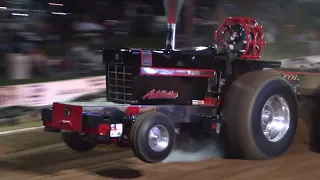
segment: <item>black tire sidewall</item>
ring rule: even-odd
[[[258,93],[255,99],[252,107],[251,118],[251,129],[252,137],[256,146],[265,156],[270,157],[275,157],[280,155],[288,149],[292,141],[296,131],[298,118],[298,109],[296,101],[296,97],[290,86],[285,81],[281,79],[277,79],[269,82],[263,86],[263,87]],[[290,112],[290,125],[288,130],[286,134],[280,141],[276,142],[271,142],[267,140],[263,133],[261,126],[261,115],[263,107],[267,100],[274,95],[279,95],[285,99],[288,104]]]
[[[139,125],[135,130],[136,135],[134,137],[135,149],[140,156],[141,160],[146,161],[152,163],[159,162],[165,159],[170,153],[172,149],[175,139],[174,125],[173,124],[169,118],[164,115],[160,114],[156,113],[158,114],[149,114],[151,115],[141,120],[144,122],[140,122]],[[169,134],[169,143],[166,149],[163,150],[158,152],[152,150],[149,144],[148,138],[148,134],[152,127],[157,126],[155,125],[160,125],[164,126],[167,130]]]
[[[116,108],[112,109],[107,109],[104,115],[109,117],[112,121],[117,122],[121,122],[126,115],[124,112]]]
[[[138,119],[134,122],[130,130],[130,134],[129,136],[132,149],[133,152],[136,157],[143,161],[147,161],[141,154],[139,150],[139,148],[136,143],[136,139],[137,139],[136,137],[138,133],[137,134],[137,129],[139,129],[140,124],[144,122],[144,120],[148,115],[148,113],[143,113],[145,114],[140,115]]]
[[[98,145],[95,143],[87,142],[83,139],[81,138],[79,133],[75,132],[62,132],[62,137],[64,141],[67,146],[75,151],[79,152],[83,152],[88,151],[96,147]]]

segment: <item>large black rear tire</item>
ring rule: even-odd
[[[80,152],[85,152],[90,150],[96,147],[98,145],[93,141],[89,140],[85,140],[83,136],[76,132],[62,132],[62,137],[65,144],[70,148],[75,151]]]
[[[299,104],[301,109],[300,110],[300,118],[306,122],[309,132],[309,138],[308,140],[309,148],[314,152],[320,153],[320,96],[313,96],[300,98]]]
[[[226,94],[222,107],[222,112],[227,124],[227,136],[230,144],[227,146],[239,154],[240,151],[240,158],[256,160],[261,160],[270,159],[281,155],[287,151],[292,141],[296,131],[298,119],[297,99],[291,85],[282,77],[270,71],[255,71],[242,75],[232,83]],[[276,97],[279,99],[279,103],[284,102],[287,106],[288,111],[278,111],[278,113],[288,114],[289,120],[286,126],[281,126],[282,127],[286,127],[282,138],[272,140],[267,138],[262,128],[265,127],[265,122],[262,122],[262,111],[266,104],[266,102],[272,97]],[[273,116],[267,116],[271,119],[277,115],[272,113]],[[276,129],[280,126],[271,126]],[[274,111],[271,107],[269,113]]]
[[[138,118],[133,124],[131,128],[130,135],[130,139],[132,147],[133,152],[137,158],[147,163],[155,163],[160,162],[167,158],[172,150],[175,139],[175,134],[174,125],[172,121],[165,115],[159,112],[147,112],[138,117]],[[166,146],[157,150],[153,149],[150,144],[149,138],[149,134],[153,128],[156,128],[164,134],[166,134],[167,139]],[[161,137],[165,137],[163,136],[161,135]]]

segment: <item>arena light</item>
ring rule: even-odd
[[[71,13],[56,12],[52,12],[52,14],[57,15],[67,15]]]
[[[12,15],[17,16],[26,16],[24,17],[30,16],[28,14],[16,13],[11,13]]]
[[[49,5],[56,6],[65,6],[63,4],[57,3],[48,3]]]

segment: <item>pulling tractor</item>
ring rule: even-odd
[[[199,137],[218,136],[226,143],[227,151],[239,158],[258,160],[265,160],[280,156],[288,150],[297,129],[299,103],[300,99],[313,99],[320,83],[318,69],[283,68],[280,61],[269,61],[259,60],[265,42],[263,36],[262,28],[256,20],[250,18],[232,17],[225,20],[214,34],[214,40],[212,45],[185,49],[175,49],[175,23],[168,22],[168,37],[165,49],[115,48],[103,48],[103,61],[105,65],[106,85],[106,95],[108,102],[54,103],[52,107],[42,109],[42,120],[45,127],[45,131],[61,133],[64,141],[71,149],[80,152],[91,150],[98,144],[123,144],[127,142],[131,147],[136,157],[147,163],[155,163],[163,161],[170,153],[175,145],[179,143],[179,136],[186,133],[192,137]]]

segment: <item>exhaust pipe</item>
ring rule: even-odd
[[[175,49],[176,28],[176,24],[179,16],[180,11],[183,5],[184,0],[163,0],[167,17],[168,25],[168,34],[166,42],[166,48],[167,50],[171,50]]]
[[[176,24],[174,23],[168,23],[168,34],[166,42],[166,48],[167,50],[171,50],[175,49],[175,44],[176,28]]]

